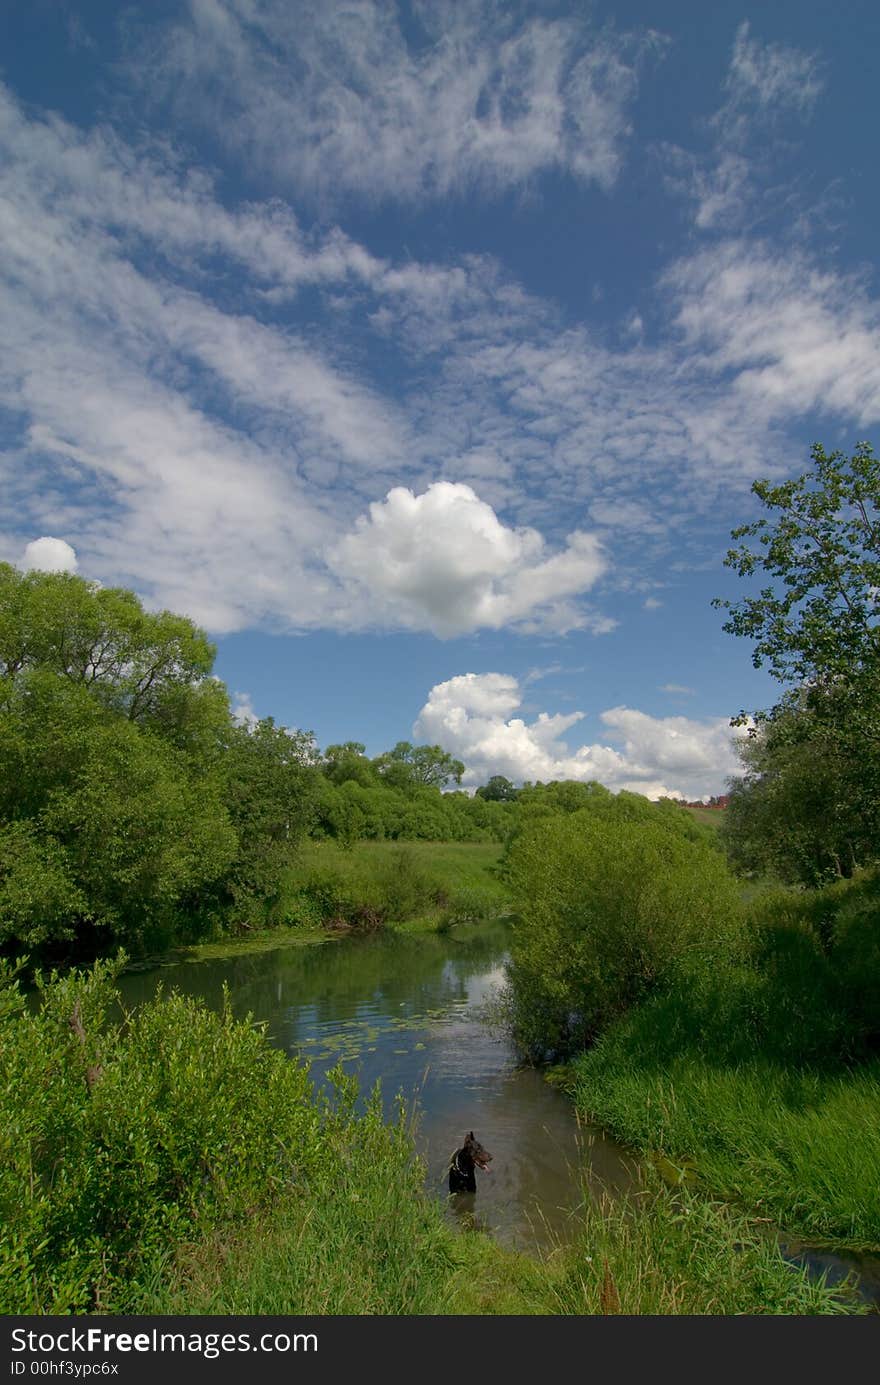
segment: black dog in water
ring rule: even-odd
[[[475,1168],[479,1167],[484,1173],[489,1173],[488,1165],[492,1158],[491,1154],[478,1142],[472,1130],[467,1135],[463,1146],[453,1154],[449,1167],[449,1193],[476,1192]]]

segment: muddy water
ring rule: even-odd
[[[507,944],[505,926],[495,923],[442,936],[350,938],[320,946],[288,947],[269,952],[176,966],[123,977],[123,996],[129,1005],[152,995],[160,981],[219,1006],[224,984],[229,986],[234,1010],[267,1021],[270,1040],[289,1054],[310,1060],[316,1081],[341,1059],[367,1090],[379,1079],[389,1111],[398,1092],[419,1109],[416,1142],[427,1163],[427,1189],[445,1202],[448,1215],[492,1230],[503,1243],[524,1249],[567,1241],[573,1235],[584,1188],[618,1190],[632,1185],[635,1170],[623,1150],[596,1131],[579,1129],[570,1102],[532,1070],[519,1068],[508,1042],[484,1023],[484,1010],[502,983]],[[479,1176],[478,1194],[448,1200],[446,1178],[450,1155],[471,1128],[493,1155],[491,1175]]]

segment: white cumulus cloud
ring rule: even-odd
[[[718,793],[727,777],[739,769],[734,748],[734,735],[726,718],[701,720],[677,716],[659,718],[621,706],[601,712],[600,718],[613,744],[585,744],[572,752],[563,738],[586,714],[580,710],[563,716],[541,712],[533,722],[515,715],[523,700],[517,678],[502,673],[467,673],[433,686],[412,730],[417,739],[437,744],[466,763],[465,785],[479,785],[498,773],[517,783],[558,780],[598,781],[613,790],[628,789],[654,799],[666,795],[693,799]]]
[[[580,531],[569,534],[564,550],[547,557],[543,538],[534,528],[507,528],[469,485],[439,481],[418,496],[406,487],[391,488],[384,501],[371,504],[369,511],[327,556],[333,571],[368,595],[376,621],[412,628],[427,628],[442,637],[515,624],[563,630],[588,625],[595,630],[608,629],[609,622],[590,620],[572,601],[594,585],[607,566],[597,537]]]
[[[63,539],[47,536],[43,536],[27,544],[21,564],[25,570],[38,570],[48,572],[76,572],[78,565],[76,553],[73,547]]]
[[[254,708],[251,693],[237,691],[233,693],[231,709],[233,719],[238,725],[249,729],[255,726],[260,719]]]

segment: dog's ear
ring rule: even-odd
[[[473,1131],[470,1131],[466,1138],[467,1141],[475,1142],[475,1136]]]

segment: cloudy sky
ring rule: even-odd
[[[846,450],[876,434],[880,405],[876,121],[857,93],[872,89],[880,23],[875,0],[708,5],[702,0],[578,4],[363,0],[157,0],[114,7],[102,0],[35,0],[0,17],[0,559],[134,587],[149,605],[189,613],[218,642],[217,668],[242,709],[315,732],[320,745],[355,738],[375,755],[401,738],[440,743],[465,761],[472,786],[499,772],[515,780],[569,777],[688,797],[720,792],[734,767],[729,716],[774,702],[779,692],[708,603],[744,591],[722,564],[731,527],[756,516],[750,482],[802,472],[813,440]]]

